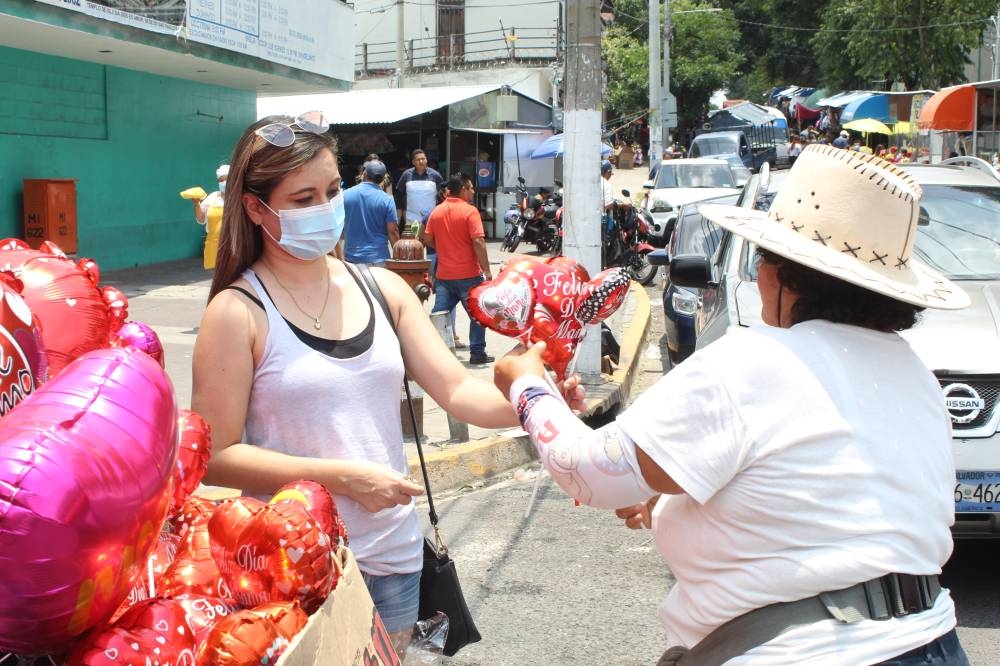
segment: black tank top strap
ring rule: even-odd
[[[233,285],[225,287],[221,290],[232,290],[237,291],[241,293],[247,297],[263,310],[265,309],[262,301],[255,295],[245,288]]]

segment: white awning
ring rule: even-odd
[[[541,134],[544,132],[551,132],[551,130],[545,130],[539,129],[535,130],[512,128],[490,128],[486,129],[466,127],[457,127],[452,129],[452,131],[458,131],[477,132],[487,134],[501,135],[518,134]]]
[[[257,119],[270,115],[281,114],[295,116],[308,110],[321,110],[331,125],[392,123],[428,112],[448,105],[495,91],[501,88],[501,84],[416,88],[398,88],[359,90],[351,92],[273,97],[259,97],[257,101]]]
[[[852,102],[870,96],[875,93],[864,91],[851,91],[849,92],[842,92],[826,98],[821,99],[816,103],[820,107],[833,107],[838,108],[843,107]]]

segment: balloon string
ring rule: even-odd
[[[147,560],[148,585],[150,598],[156,597],[153,562],[156,557],[156,554],[150,556]]]

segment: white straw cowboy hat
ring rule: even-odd
[[[826,145],[810,145],[801,152],[767,213],[740,207],[706,204],[699,211],[708,219],[761,247],[812,269],[895,299],[922,307],[941,309],[958,309],[969,305],[969,296],[952,282],[912,257],[917,230],[922,190],[912,177],[887,161],[865,153],[849,151]]]

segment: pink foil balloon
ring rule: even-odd
[[[155,545],[170,499],[170,481],[177,455],[176,409],[172,387],[164,371],[146,354],[133,349],[106,349],[86,353],[13,409],[4,419],[0,431],[0,649],[28,655],[59,652],[84,631],[109,619],[140,576]]]
[[[152,328],[144,323],[136,321],[125,322],[112,337],[112,346],[119,347],[131,347],[145,352],[157,362],[160,366],[164,368],[164,349],[158,336]]]

